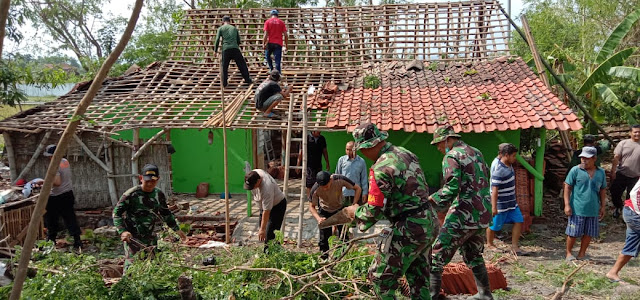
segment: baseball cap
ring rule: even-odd
[[[587,147],[583,147],[579,157],[591,158],[592,157],[597,156],[597,150],[595,147],[589,146],[585,146]]]
[[[316,178],[316,183],[317,181],[318,185],[323,186],[327,185],[330,181],[331,177],[331,175],[329,172],[325,171],[321,171],[317,173]]]
[[[55,144],[51,144],[47,146],[46,147],[44,151],[43,156],[48,157],[54,156],[53,155],[55,151],[57,146]]]
[[[275,69],[270,72],[269,78],[274,81],[279,81],[281,77],[281,75],[279,71]]]
[[[433,135],[433,139],[431,143],[433,145],[443,141],[447,138],[450,137],[455,137],[459,138],[462,137],[458,134],[456,134],[452,126],[450,125],[446,125],[441,127],[436,128]]]
[[[279,15],[279,11],[276,9],[272,9],[274,10],[271,10],[270,14],[273,15]]]
[[[159,178],[159,171],[157,166],[153,164],[147,164],[143,167],[141,176],[142,175],[144,180],[158,180]]]
[[[583,138],[583,142],[586,143],[594,143],[596,139],[594,135],[590,134],[585,134]]]
[[[250,171],[245,177],[244,186],[242,187],[246,190],[250,190],[254,189],[257,182],[260,178],[260,175],[255,171]]]
[[[375,146],[380,142],[388,138],[388,133],[384,131],[380,131],[375,124],[371,123],[364,123],[357,126],[354,130],[352,134],[355,141],[354,150],[358,151],[356,150],[371,148]]]

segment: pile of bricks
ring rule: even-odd
[[[451,263],[445,266],[442,278],[442,288],[445,295],[462,294],[476,294],[477,290],[476,283],[471,270],[464,263],[460,262],[461,263]],[[490,264],[486,264],[487,271],[489,276],[490,287],[492,291],[498,289],[503,289],[507,287],[507,283],[503,273],[496,265]]]

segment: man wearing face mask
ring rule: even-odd
[[[451,260],[456,251],[460,248],[465,264],[471,268],[477,285],[478,293],[467,299],[493,299],[489,284],[489,280],[483,256],[485,232],[492,220],[489,182],[489,171],[482,154],[479,150],[464,143],[460,135],[455,133],[451,125],[446,125],[435,130],[432,145],[436,145],[439,151],[444,154],[442,165],[444,180],[444,186],[428,198],[439,206],[450,206],[438,236],[433,245],[431,268],[431,299],[437,299],[441,286],[443,269]]]

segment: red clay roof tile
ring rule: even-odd
[[[521,59],[511,61],[498,59],[474,64],[459,64],[438,68],[435,72],[428,69],[421,71],[407,70],[395,64],[393,68],[385,69],[385,65],[380,65],[366,74],[377,74],[381,82],[380,88],[372,89],[364,88],[361,77],[354,80],[354,88],[336,93],[334,100],[329,103],[329,115],[326,126],[336,128],[346,128],[350,131],[362,122],[370,121],[378,124],[382,130],[402,130],[410,132],[433,132],[438,124],[451,123],[457,132],[484,132],[523,129],[543,126],[548,129],[577,130],[582,127],[576,115],[542,83]]]

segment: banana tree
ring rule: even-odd
[[[640,18],[640,9],[636,9],[626,17],[622,21],[609,36],[602,47],[593,63],[596,67],[590,72],[588,77],[582,84],[577,93],[578,95],[582,95],[589,99],[589,110],[596,120],[600,121],[604,119],[600,112],[603,104],[618,111],[624,116],[627,122],[636,122],[635,112],[626,110],[631,107],[619,98],[614,91],[621,93],[626,85],[617,79],[627,79],[633,81],[634,76],[638,76],[637,72],[627,69],[619,69],[625,62],[630,57],[638,50],[634,47],[628,48],[615,52],[624,38],[633,28]]]
[[[617,96],[626,93],[632,94],[631,99],[637,99],[640,94],[640,68],[620,66],[618,67],[613,67],[609,70],[608,75],[618,78],[626,80],[626,82],[615,82],[607,84],[597,83],[593,86],[597,91],[599,97],[608,105],[616,109],[629,124],[638,124],[638,116],[640,116],[640,103],[636,102],[633,107]]]

